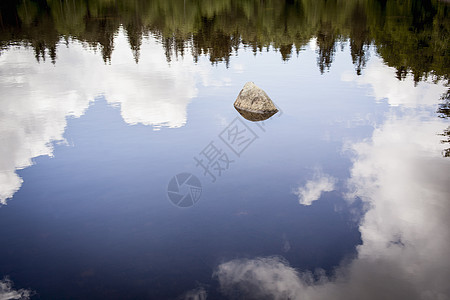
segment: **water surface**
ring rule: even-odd
[[[2,1],[0,40],[0,243],[0,298],[69,299],[448,299],[450,223],[448,88],[448,4],[434,1],[173,1],[132,1],[121,3],[98,1],[25,1]],[[267,92],[281,111],[265,121],[253,122],[242,117],[232,106],[242,86],[251,80]],[[171,178],[188,172],[201,182],[193,205],[175,205],[169,196]],[[217,153],[206,169],[208,153]],[[183,185],[179,193],[184,196],[190,190]]]

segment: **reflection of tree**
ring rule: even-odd
[[[92,48],[96,49],[100,48],[104,61],[107,62],[111,60],[112,52],[114,48],[114,36],[120,23],[118,21],[112,20],[106,17],[102,17],[94,20],[86,25],[86,29],[85,33],[81,36],[77,37],[82,41],[88,43]]]
[[[439,2],[428,0],[423,1],[408,1],[403,3],[395,1],[387,1],[386,6],[379,19],[382,25],[375,30],[373,35],[377,51],[389,65],[395,67],[398,71],[398,78],[403,78],[410,72],[412,73],[416,82],[430,76],[441,76],[448,80],[448,71],[450,64],[448,46],[448,29],[450,25],[448,15],[448,4],[439,5]]]
[[[138,29],[142,28],[142,24],[138,22],[129,22],[131,23],[127,24],[125,29],[127,32],[128,39],[134,58],[137,64],[139,61],[140,54],[140,49],[142,42],[142,34],[140,34],[140,30]]]
[[[198,55],[204,53],[208,53],[211,62],[216,63],[220,61],[224,61],[228,66],[230,55],[233,50],[238,48],[239,42],[237,35],[228,34],[219,29],[214,29],[214,19],[202,19],[202,24],[201,28],[198,32],[193,35],[193,48],[197,50],[194,53],[194,58],[197,62],[198,58]]]
[[[440,118],[450,118],[450,89],[448,89],[446,93],[441,97],[441,101],[442,101],[439,105],[437,112]]]
[[[224,62],[228,64],[232,54],[240,45],[252,49],[255,53],[271,46],[279,51],[283,60],[288,60],[294,51],[299,52],[313,36],[317,38],[318,67],[322,73],[331,67],[338,41],[349,41],[352,59],[357,74],[361,74],[367,60],[369,46],[373,44],[387,64],[397,69],[397,76],[400,80],[411,73],[416,81],[431,77],[447,79],[450,66],[448,5],[435,0],[368,0],[364,1],[356,0],[339,1],[335,0],[217,0],[213,1],[199,0],[144,0],[122,1],[100,0],[74,0],[70,1],[50,0],[2,0],[0,4],[0,51],[18,43],[33,47],[38,60],[50,57],[51,61],[56,61],[57,47],[61,38],[74,38],[95,49],[100,49],[105,62],[109,62],[114,46],[114,37],[121,25],[126,32],[130,46],[137,63],[143,36],[150,34],[158,38],[165,49],[169,62],[175,56],[184,54],[186,50],[191,51],[196,61],[200,55],[207,55],[212,63]]]
[[[350,47],[351,51],[352,61],[356,69],[357,75],[361,75],[362,68],[364,68],[368,59],[367,55],[369,46],[371,43],[369,35],[369,30],[367,24],[367,16],[365,13],[363,6],[359,3],[357,3],[354,8],[351,15],[350,24],[351,31],[350,38]]]
[[[326,69],[330,69],[333,58],[335,52],[335,48],[336,36],[334,32],[334,28],[330,22],[325,23],[321,23],[320,28],[317,34],[317,46],[319,47],[318,54],[318,65],[321,73],[323,74]]]
[[[54,23],[53,19],[45,5],[40,6],[36,3],[29,0],[23,0],[18,5],[16,1],[7,0],[0,2],[0,18],[1,24],[0,37],[0,50],[7,48],[11,45],[15,45],[21,42],[26,46],[31,46],[34,50],[37,61],[45,60],[47,54],[54,63],[56,59],[56,48],[60,38],[58,34],[54,29]]]
[[[439,105],[437,112],[440,118],[450,118],[450,89],[448,89],[446,93],[443,95],[441,99],[442,101]],[[449,127],[440,135],[444,136],[444,139],[440,142],[450,144],[450,127]],[[450,148],[448,148],[443,151],[443,156],[446,157],[450,157]]]
[[[445,132],[442,135],[444,136],[444,140],[440,141],[443,143],[445,143],[449,144],[450,142],[450,127],[443,131]],[[443,150],[443,156],[446,157],[450,157],[450,148],[448,148]]]

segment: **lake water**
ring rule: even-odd
[[[450,299],[450,184],[449,3],[434,1],[330,1],[232,0],[214,1],[174,0],[96,1],[10,0],[0,3],[0,299]],[[252,80],[269,95],[280,111],[265,121],[249,121],[232,106],[244,84]]]

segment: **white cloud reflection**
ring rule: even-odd
[[[199,288],[186,292],[183,296],[179,297],[178,298],[178,299],[183,300],[206,300],[207,298],[207,292],[204,288],[200,287]]]
[[[30,51],[21,49],[7,52],[0,57],[0,83],[2,94],[0,102],[0,204],[5,204],[7,199],[11,197],[21,186],[22,180],[14,171],[31,165],[33,158],[43,155],[51,156],[53,152],[52,141],[63,141],[63,135],[66,125],[66,118],[70,116],[80,117],[89,105],[89,96],[82,90],[70,89],[69,81],[73,82],[83,74],[77,76],[65,69],[71,79],[67,80],[56,68],[49,64],[36,64]]]
[[[311,205],[313,201],[318,200],[321,196],[323,192],[328,192],[333,191],[335,187],[336,179],[326,174],[322,174],[320,171],[316,171],[313,179],[307,181],[305,185],[297,188],[294,192],[299,198],[299,203],[306,206]]]
[[[23,48],[10,49],[0,55],[0,87],[2,94],[0,101],[0,205],[5,204],[7,199],[12,197],[22,184],[22,179],[17,175],[16,170],[31,166],[33,158],[43,155],[52,156],[53,150],[52,142],[62,141],[68,117],[80,117],[96,97],[103,95],[110,104],[120,106],[121,115],[126,123],[151,125],[156,129],[162,127],[177,128],[186,124],[186,108],[191,99],[197,95],[196,76],[205,77],[208,67],[196,66],[189,54],[182,60],[172,61],[169,66],[165,59],[164,49],[152,38],[142,45],[140,63],[136,65],[124,33],[121,30],[115,40],[115,51],[113,52],[111,65],[106,65],[99,55],[87,50],[77,42],[72,42],[68,48],[61,45],[58,49],[58,59],[56,65],[49,63],[36,63],[32,50]]]
[[[293,268],[288,265],[287,261],[279,257],[269,257],[265,258],[247,259],[233,260],[219,265],[213,275],[220,283],[221,292],[231,298],[244,299],[271,299],[275,300],[290,299],[300,299],[300,295],[308,288],[308,281],[309,276],[300,274]]]
[[[431,106],[436,105],[436,100],[445,92],[445,88],[444,84],[430,84],[426,82],[420,82],[415,85],[412,74],[409,74],[405,80],[396,80],[396,69],[386,66],[380,57],[373,55],[368,63],[366,68],[361,76],[358,76],[352,71],[345,72],[341,77],[343,81],[353,81],[360,85],[369,85],[372,90],[372,94],[378,102],[386,99],[391,106],[399,106],[411,108],[415,108],[423,106]]]
[[[388,113],[386,122],[374,129],[372,138],[350,146],[355,154],[349,185],[352,197],[360,197],[370,208],[362,220],[359,228],[363,244],[357,247],[357,258],[339,267],[333,277],[320,276],[319,280],[313,281],[310,273],[296,271],[283,259],[270,257],[247,260],[233,260],[219,265],[215,273],[223,292],[231,297],[243,294],[245,299],[417,299],[450,299],[450,261],[448,257],[450,250],[450,160],[442,157],[441,152],[444,147],[440,142],[439,134],[448,126],[448,122],[437,118],[428,105],[436,105],[440,92],[446,91],[444,87],[423,83],[414,88],[410,77],[406,80],[404,93],[400,91],[404,86],[391,75],[381,75],[392,71],[389,67],[378,66],[366,69],[366,81],[370,82],[369,78],[377,78],[371,83],[376,99],[387,98],[388,103],[409,108],[396,115],[394,108]]]
[[[0,280],[0,300],[6,300],[19,299],[23,300],[30,299],[32,292],[29,290],[22,289],[16,290],[13,287],[13,282],[8,278],[6,277],[2,280]]]
[[[165,126],[172,129],[186,125],[186,108],[191,99],[197,95],[196,76],[204,77],[208,69],[194,63],[192,58],[188,53],[184,59],[172,61],[168,66],[162,46],[153,40],[142,45],[139,64],[132,64],[133,57],[123,33],[116,40],[117,45],[112,56],[112,65],[103,68],[102,79],[102,88],[98,93],[104,92],[108,102],[120,105],[123,119],[129,124],[137,124],[152,125],[156,127]]]

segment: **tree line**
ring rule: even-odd
[[[378,53],[389,66],[395,67],[399,80],[412,73],[416,82],[428,78],[448,80],[450,62],[449,37],[450,19],[448,15],[450,5],[436,0],[131,0],[127,1],[107,0],[1,0],[0,5],[0,52],[18,44],[33,47],[37,60],[50,58],[54,63],[57,59],[57,48],[62,40],[76,39],[88,46],[101,51],[104,61],[108,62],[114,49],[114,36],[122,25],[125,31],[136,61],[139,61],[140,49],[143,37],[153,36],[160,40],[165,50],[168,62],[176,55],[184,55],[185,51],[190,51],[196,61],[202,55],[207,55],[212,63],[224,62],[229,63],[231,55],[241,47],[247,47],[256,53],[272,47],[279,52],[283,60],[288,60],[304,48],[314,36],[317,40],[317,66],[322,73],[331,67],[336,52],[343,43],[349,42],[356,73],[360,74],[368,59],[368,48],[373,45]]]

